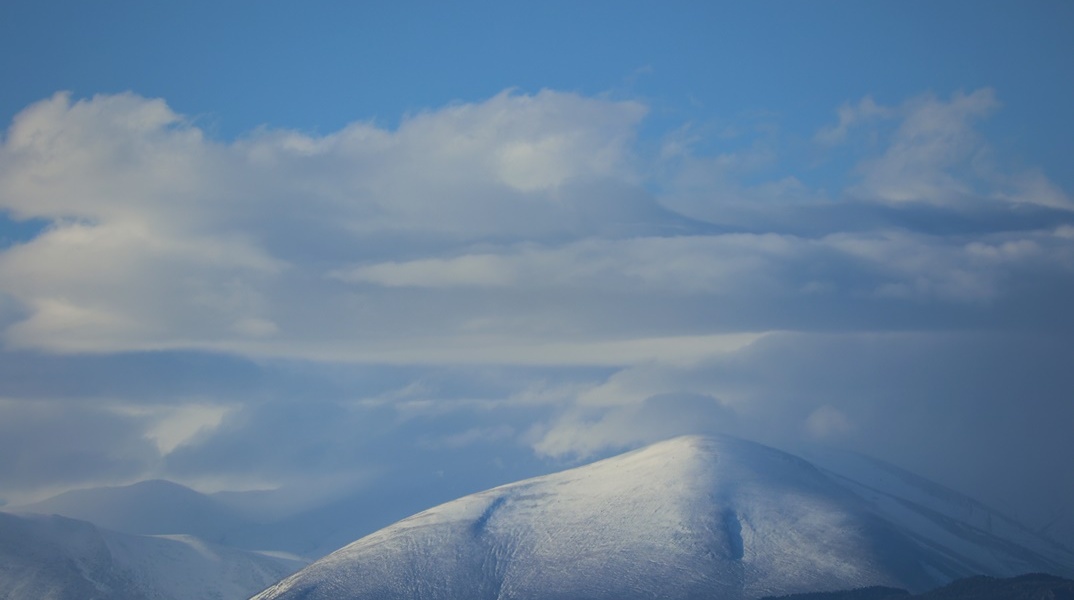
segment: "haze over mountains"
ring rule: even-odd
[[[1074,575],[1074,553],[976,501],[893,466],[858,455],[812,448],[802,452],[809,460],[734,437],[681,437],[583,467],[498,487],[429,509],[360,539],[264,591],[258,598],[571,598],[712,597],[740,599],[881,585],[921,592],[970,575],[1012,576],[1032,572]],[[257,553],[266,550],[299,554],[311,560],[379,527],[387,517],[383,510],[363,510],[383,502],[385,493],[353,497],[290,515],[267,510],[266,493],[203,494],[168,481],[149,481],[129,486],[74,491],[16,510],[65,516],[0,515],[1,598],[244,598],[304,566],[298,558]]]
[[[151,536],[129,535],[101,529],[87,522],[56,516],[21,516],[0,512],[0,598],[7,600],[194,600],[225,600],[242,598],[302,566],[302,561],[281,556],[271,556],[208,543],[190,535]]]
[[[210,496],[172,482],[161,480],[149,480],[127,486],[95,488],[70,491],[32,504],[16,507],[16,511],[58,515],[88,521],[105,528],[129,534],[168,534],[183,533],[197,536],[207,540],[221,542],[225,540],[227,531],[245,523],[246,519],[239,511],[230,509]]]
[[[269,549],[293,554],[314,560],[368,533],[426,507],[413,497],[407,497],[404,490],[366,490],[298,511],[281,505],[272,491],[232,492],[205,494],[170,481],[152,480],[124,486],[94,488],[70,491],[35,503],[4,508],[9,512],[60,515],[93,523],[105,529],[134,535],[189,534],[209,542],[254,551]]]

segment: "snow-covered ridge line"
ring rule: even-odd
[[[884,585],[924,591],[959,577],[981,573],[1008,576],[1030,571],[1074,572],[1074,556],[1023,529],[1015,541],[951,517],[958,508],[943,507],[944,495],[915,489],[904,498],[881,494],[838,477],[797,456],[736,438],[687,436],[566,471],[491,489],[426,510],[346,546],[258,595],[258,599],[400,598],[425,599],[454,598],[707,598],[750,599],[790,593]],[[915,493],[935,499],[929,506],[914,502]]]

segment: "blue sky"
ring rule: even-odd
[[[870,453],[1043,522],[1074,502],[1073,441],[1074,178],[1067,163],[1074,154],[1074,8],[1067,2],[434,3],[108,2],[9,2],[0,7],[0,114],[6,127],[0,157],[0,494],[13,502],[77,487],[165,477],[204,489],[275,487],[333,492],[415,485],[432,502],[681,433],[723,431],[779,445],[824,443]]]

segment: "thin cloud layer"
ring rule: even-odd
[[[1015,508],[1031,513],[1053,474],[1074,481],[1069,465],[1047,457],[1074,455],[1074,445],[1056,429],[1069,415],[1070,377],[1057,366],[1072,355],[1070,305],[1074,298],[1074,203],[1040,169],[1018,167],[991,144],[980,125],[1003,107],[992,89],[942,96],[925,94],[888,107],[868,97],[834,108],[802,153],[773,124],[723,132],[719,151],[706,143],[706,129],[688,125],[654,137],[640,134],[648,109],[642,102],[546,91],[531,95],[508,91],[481,102],[455,104],[406,116],[395,129],[358,121],[327,135],[263,127],[231,142],[214,139],[162,101],[126,94],[79,99],[61,93],[28,107],[15,118],[0,147],[0,208],[12,217],[46,223],[32,238],[0,249],[0,323],[8,364],[37,367],[0,369],[0,420],[5,426],[4,496],[153,475],[209,486],[242,479],[245,487],[324,483],[418,485],[455,472],[466,485],[489,485],[679,433],[725,431],[781,445],[820,440],[876,454],[1002,502],[1018,504],[1000,485],[967,468],[977,456],[988,456],[1003,481],[1038,490]],[[1002,454],[991,443],[1002,436],[1031,437],[1036,430],[1053,437]],[[49,443],[59,435],[88,452],[77,464]],[[93,424],[93,432],[73,436],[74,420]],[[473,460],[502,466],[476,474]],[[1074,500],[1070,486],[1048,497]]]
[[[650,174],[677,168],[660,157],[647,159],[632,145],[644,105],[546,91],[532,96],[504,93],[482,103],[456,105],[410,116],[394,131],[359,122],[326,137],[265,129],[230,144],[209,140],[190,120],[172,112],[163,102],[127,94],[74,101],[64,93],[22,111],[4,140],[0,176],[4,207],[17,218],[45,219],[50,225],[39,235],[0,254],[2,289],[23,312],[3,333],[9,346],[67,352],[94,352],[186,348],[322,359],[366,360],[372,351],[389,349],[394,360],[407,361],[406,346],[504,346],[570,341],[582,343],[694,332],[700,315],[690,313],[679,328],[660,325],[660,302],[668,298],[757,299],[775,302],[827,294],[833,306],[875,296],[980,303],[1006,294],[1002,281],[1011,271],[1067,269],[1071,252],[1060,221],[1051,229],[1005,231],[986,236],[925,235],[883,224],[868,231],[841,231],[837,208],[824,235],[802,236],[781,231],[725,232],[673,211],[676,175],[655,178]],[[986,146],[971,124],[998,107],[991,90],[940,99],[927,95],[890,110],[867,101],[841,111],[838,125],[821,130],[825,141],[844,138],[877,119],[899,119],[887,147],[862,160],[849,175],[847,206],[860,201],[950,203],[972,213],[973,203],[1068,207],[1069,201],[1039,174],[1007,177],[998,171],[963,173],[963,165]],[[590,313],[613,298],[628,298],[618,322],[589,325]],[[974,190],[988,179],[1028,182],[1021,191]],[[733,315],[702,326],[700,333],[743,330]],[[719,188],[710,190],[707,210],[718,214],[725,204]],[[759,329],[810,328],[809,322],[765,323]]]

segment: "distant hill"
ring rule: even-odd
[[[211,497],[176,483],[163,480],[149,480],[125,486],[104,487],[70,491],[33,504],[4,508],[6,512],[49,514],[56,514],[93,523],[106,529],[123,533],[148,535],[167,534],[190,534],[215,543],[229,543],[228,532],[242,527],[247,522],[240,513]]]
[[[1004,579],[982,576],[963,579],[919,596],[922,600],[1074,600],[1074,580],[1066,579],[1057,576],[1044,574],[1028,574],[1022,576]]]
[[[208,543],[188,535],[162,536],[139,536],[103,530],[87,522],[56,516],[30,515],[21,516],[0,512],[0,599],[14,600],[240,600],[303,566],[303,561],[249,552]]]

